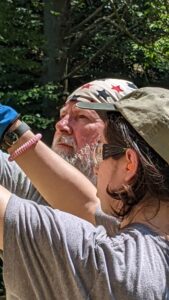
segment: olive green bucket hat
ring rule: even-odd
[[[113,103],[93,103],[81,102],[77,103],[78,108],[90,109],[98,111],[117,111],[121,113],[123,117],[127,120],[143,139],[169,164],[169,91],[168,89],[153,87],[146,87],[134,91],[121,99],[117,102]]]

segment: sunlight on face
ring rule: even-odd
[[[100,199],[101,201],[101,205],[102,209],[105,213],[113,215],[114,210],[115,211],[120,211],[120,210],[122,206],[122,201],[120,200],[115,199],[107,193],[107,188],[110,192],[115,191],[113,192],[117,191],[122,188],[123,185],[127,184],[126,177],[126,164],[125,155],[120,158],[116,160],[111,157],[108,158],[102,161],[99,166],[97,174],[97,195]]]
[[[98,114],[94,111],[79,109],[76,105],[77,101],[70,101],[61,109],[60,114],[60,120],[55,124],[56,131],[53,140],[52,146],[52,150],[61,156],[67,161],[77,168],[95,184],[96,182],[96,177],[93,170],[93,147],[98,141],[103,133],[104,126],[104,122],[100,118]]]
[[[61,109],[60,116],[60,120],[55,124],[56,131],[53,140],[52,149],[56,152],[63,150],[64,153],[71,154],[78,152],[87,145],[91,145],[97,142],[99,137],[103,132],[104,127],[104,123],[95,111],[92,111],[83,109],[79,109],[76,105],[76,101],[72,101],[65,104],[65,106]]]
[[[77,150],[76,149],[76,144],[73,136],[65,135],[58,135],[56,133],[53,139],[52,146],[52,150],[58,154],[61,155],[70,157],[74,156]]]

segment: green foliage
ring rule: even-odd
[[[73,20],[77,24],[73,26],[74,31],[71,36],[71,44],[76,44],[76,56],[72,57],[70,64],[70,70],[76,68],[76,65],[82,65],[77,70],[76,75],[81,79],[89,79],[97,77],[110,76],[126,77],[134,80],[139,85],[154,84],[158,81],[158,85],[167,85],[169,74],[169,62],[168,58],[169,46],[168,40],[169,32],[169,18],[167,1],[163,0],[147,1],[140,0],[136,1],[126,1],[124,0],[118,1],[72,1],[72,15],[77,16]],[[91,16],[99,8],[101,8],[97,15]],[[140,65],[139,71],[135,69],[135,64]],[[75,75],[71,71],[70,75]],[[78,25],[83,23],[83,26]],[[86,59],[86,65],[84,62]]]
[[[0,88],[4,90],[29,87],[35,82],[38,82],[42,69],[41,63],[43,58],[42,47],[43,43],[42,26],[42,6],[40,1],[27,1],[24,6],[22,1],[0,1],[0,55],[1,59],[0,64],[1,77],[0,84]]]
[[[52,0],[54,10],[51,9],[52,21],[56,20],[61,22],[66,16],[67,24],[61,24],[61,29],[60,35],[64,34],[62,48],[56,47],[55,52],[59,71],[61,58],[66,57],[67,62],[61,74],[60,83],[43,85],[43,80],[47,74],[43,64],[49,62],[44,51],[47,41],[43,31],[44,26],[43,11],[48,1],[36,0],[5,0],[0,2],[0,72],[0,96],[22,113],[24,119],[36,129],[52,128],[52,124],[56,111],[54,107],[63,101],[62,93],[64,89],[67,93],[79,85],[94,78],[113,77],[128,78],[135,81],[138,86],[156,84],[168,87],[169,67],[169,22],[167,0],[161,0],[147,1],[143,0],[117,0],[113,1],[103,0],[70,0],[70,6],[65,6],[63,11],[58,11],[54,5],[56,1]],[[63,78],[68,78],[67,82],[62,81]]]
[[[100,0],[71,0],[69,8],[65,7],[63,11],[51,10],[51,15],[62,20],[64,15],[66,16],[67,24],[62,24],[64,37],[64,44],[61,49],[56,47],[55,51],[58,62],[58,70],[60,67],[59,63],[63,57],[67,57],[68,63],[60,78],[68,76],[71,89],[85,81],[98,77],[109,76],[127,77],[136,81],[142,77],[141,85],[145,85],[144,78],[149,78],[147,83],[152,84],[157,81],[161,81],[164,74],[167,82],[168,71],[168,53],[169,45],[168,40],[169,22],[167,0],[161,0],[147,1],[143,0],[120,0],[116,1]],[[0,2],[0,53],[1,57],[0,66],[1,76],[0,89],[5,91],[22,90],[27,90],[40,83],[45,76],[44,62],[48,62],[48,57],[44,57],[44,49],[47,41],[44,37],[43,31],[44,23],[43,16],[44,2],[47,6],[48,1],[36,0],[20,1],[8,0]],[[139,64],[144,71],[142,75],[135,71],[134,64]],[[55,1],[51,0],[51,2],[54,8]],[[152,77],[147,75],[152,73]]]
[[[20,112],[23,120],[36,130],[52,129],[54,120],[58,117],[58,112],[63,100],[61,92],[63,87],[60,85],[55,85],[51,83],[43,86],[36,86],[31,89],[25,90],[18,90],[10,92],[4,93],[6,92],[0,92],[0,96],[2,104],[10,105]]]

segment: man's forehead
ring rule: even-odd
[[[67,102],[61,107],[60,112],[61,113],[65,112],[70,108],[73,106],[76,106],[74,105],[78,102],[76,100],[72,100],[72,101]]]
[[[82,112],[86,114],[91,115],[91,116],[96,117],[100,119],[100,117],[97,113],[97,112],[93,110],[83,109],[80,108],[76,106],[77,100],[72,100],[70,101],[65,103],[63,107],[60,110],[60,115],[68,113]]]

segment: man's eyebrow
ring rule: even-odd
[[[76,105],[72,107],[72,111],[79,112],[90,112],[91,110],[86,109],[82,109],[78,107]]]
[[[64,114],[67,110],[65,106],[61,108],[60,111],[60,116]]]
[[[82,109],[76,106],[74,106],[73,108],[72,106],[72,111],[78,112],[87,113],[92,115],[92,114],[94,111],[87,109]]]

